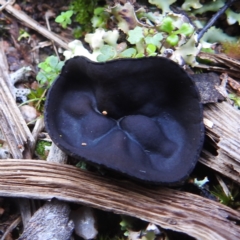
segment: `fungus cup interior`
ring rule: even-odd
[[[93,62],[84,57],[75,57],[66,62],[60,75],[53,84],[48,93],[45,108],[45,116],[46,128],[52,139],[63,151],[72,156],[120,172],[136,179],[155,184],[169,184],[173,185],[184,181],[192,171],[198,159],[202,146],[204,136],[202,118],[202,108],[197,90],[193,82],[183,69],[171,60],[159,57],[155,57],[136,59],[122,59],[101,63]]]

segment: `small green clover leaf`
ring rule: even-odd
[[[56,56],[49,56],[51,57],[47,58],[46,63],[50,66],[48,67],[55,68],[57,65],[59,60],[58,59]]]
[[[176,31],[172,32],[175,34],[182,34],[186,36],[188,36],[192,34],[194,30],[194,28],[188,23],[183,23],[180,28]]]
[[[148,56],[156,56],[157,55],[156,50],[157,50],[156,46],[152,44],[148,44],[146,50],[148,54]]]
[[[103,45],[100,49],[101,54],[97,56],[97,61],[102,62],[108,61],[109,60],[115,57],[116,55],[116,51],[114,47],[107,45]]]
[[[174,29],[175,28],[173,24],[173,19],[169,18],[171,17],[167,17],[165,18],[164,18],[160,27],[160,30],[165,31],[163,32],[171,33]]]
[[[69,23],[70,25],[72,21],[71,20],[72,14],[73,16],[73,11],[71,10],[65,12],[61,12],[61,15],[57,16],[57,19],[56,17],[55,22],[59,23],[63,28],[66,28]]]
[[[135,58],[140,58],[145,57],[144,53],[141,53],[141,52],[137,54],[136,53]]]
[[[136,49],[132,48],[129,48],[125,50],[118,55],[121,57],[130,58],[136,55]]]
[[[166,42],[172,46],[176,46],[178,43],[179,39],[178,35],[173,34],[169,35],[166,39]]]
[[[37,75],[36,77],[37,81],[38,81],[43,84],[43,83],[47,82],[48,79],[46,73],[45,73],[42,71],[40,71]]]
[[[139,26],[135,27],[132,31],[131,29],[128,33],[129,38],[128,36],[127,40],[132,44],[135,44],[141,41],[144,37],[143,33],[143,29],[140,27]]]
[[[158,33],[153,36],[147,36],[145,39],[146,44],[152,44],[158,47],[160,47],[161,42],[163,38],[162,34],[160,33]]]
[[[59,61],[58,57],[54,56],[48,56],[45,61],[38,64],[38,66],[40,69],[39,73],[37,74],[36,78],[39,82],[39,83],[43,85],[43,84],[47,83],[48,86],[50,86],[55,79],[59,74],[61,69],[64,64],[64,62],[63,61]]]

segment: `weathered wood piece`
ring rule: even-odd
[[[24,119],[23,118],[21,113],[9,88],[9,84],[10,80],[9,79],[7,62],[5,57],[5,53],[3,51],[2,42],[0,42],[0,127],[3,134],[8,144],[11,153],[14,158],[23,158],[23,151],[27,144],[30,149],[34,142],[34,139]]]
[[[48,30],[37,22],[31,18],[23,12],[16,9],[12,6],[11,5],[7,5],[4,9],[5,10],[10,14],[16,18],[21,21],[21,23],[33,29],[38,32],[45,37],[50,40],[53,41],[60,46],[65,49],[68,49],[68,44],[60,38],[62,37]],[[5,3],[6,5],[6,1],[2,0],[0,0],[0,4],[4,5]]]
[[[55,239],[58,240],[65,240],[70,239],[72,233],[73,225],[74,225],[72,221],[68,221],[70,210],[67,204],[64,203],[55,199],[51,202],[46,203],[42,208],[37,211],[29,221],[27,226],[25,230],[19,239],[20,240],[40,240],[38,239],[51,240]]]
[[[24,158],[24,155],[31,157],[31,154],[35,145],[35,141],[16,103],[12,90],[12,85],[10,80],[9,71],[7,60],[5,55],[2,41],[0,41],[0,128],[5,140],[8,147],[13,158]],[[22,219],[24,226],[30,218],[31,214],[30,202],[26,199],[22,199],[18,201],[20,208]]]
[[[48,163],[49,162],[65,164],[67,163],[67,155],[62,151],[53,143],[52,144],[51,149],[47,158]]]
[[[23,235],[18,240],[26,240],[41,239],[50,240],[54,239],[63,240],[69,239],[72,234],[74,227],[73,221],[69,221],[70,208],[68,204],[65,202],[55,200],[47,203],[35,213],[29,221],[27,225],[24,229]],[[67,155],[64,153],[53,143],[49,154],[47,160],[49,162],[56,162],[64,164],[67,160]]]
[[[26,160],[11,159],[7,160],[0,160],[0,196],[33,198],[50,200],[55,197],[60,200],[68,201],[122,214],[130,215],[157,224],[164,228],[184,232],[198,239],[219,240],[228,239],[235,240],[239,239],[240,233],[240,228],[236,223],[240,224],[240,213],[221,204],[192,194],[175,190],[158,187],[143,186],[127,181],[119,181],[102,177],[87,171],[83,171],[75,167],[63,164],[51,163],[39,160]]]
[[[202,59],[209,60],[215,64],[213,65],[199,64],[195,66],[195,67],[212,71],[217,72],[227,73],[229,75],[233,77],[240,78],[240,61],[239,61],[224,54],[214,54],[202,52],[201,52],[197,55]]]
[[[213,152],[212,152],[206,148],[203,149],[200,159],[200,162],[235,181],[240,183],[240,111],[236,109],[227,102],[220,103],[212,104],[207,104],[204,108],[204,115],[205,119],[209,120],[213,125],[205,124],[206,130],[206,134],[209,138],[212,145]]]

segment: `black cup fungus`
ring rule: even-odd
[[[54,143],[65,152],[73,157],[123,173],[137,180],[157,184],[172,185],[182,183],[192,171],[199,157],[204,137],[204,133],[202,107],[197,89],[191,79],[181,67],[169,59],[158,57],[154,57],[135,59],[122,59],[101,63],[93,62],[84,57],[74,57],[66,62],[61,73],[49,90],[45,107],[45,121],[47,130]]]

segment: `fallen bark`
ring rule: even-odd
[[[204,147],[199,161],[205,165],[209,167],[237,182],[240,183],[240,121],[239,123],[240,115],[240,111],[236,109],[227,102],[220,103],[212,104],[207,104],[204,109],[204,116],[210,124],[205,124],[206,129],[206,133],[208,144],[210,144],[211,148]]]
[[[66,203],[60,201],[54,200],[54,201],[46,203],[42,208],[37,211],[29,221],[25,230],[21,236],[18,240],[36,240],[40,239],[49,240],[55,239],[59,240],[63,240],[70,239],[74,225],[72,221],[69,221],[69,217],[70,209]]]
[[[4,51],[3,53],[2,41],[0,41],[0,127],[8,145],[13,158],[23,158],[23,153],[24,149],[29,147],[31,149],[34,142],[32,135],[20,111],[10,90],[9,86],[10,82],[8,72],[8,67],[5,55]]]
[[[49,200],[55,197],[59,200],[67,201],[85,205],[107,211],[111,211],[120,214],[130,215],[158,225],[164,228],[186,233],[198,239],[218,240],[225,239],[239,240],[240,231],[240,227],[236,224],[240,224],[240,213],[216,202],[188,193],[175,190],[158,187],[143,186],[127,181],[119,181],[102,177],[90,172],[84,171],[72,166],[37,160],[27,160],[10,159],[6,160],[0,160],[0,196],[32,198]]]
[[[36,212],[29,221],[25,228],[24,226],[24,231],[19,240],[30,240],[39,239],[50,240],[54,239],[63,240],[70,239],[74,228],[74,224],[73,221],[69,221],[70,207],[66,202],[59,201],[55,200],[47,203]],[[52,144],[50,152],[47,159],[48,162],[55,162],[63,164],[67,162],[67,155],[60,150],[55,144]]]

